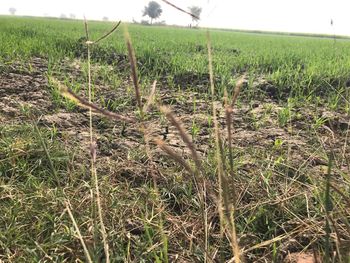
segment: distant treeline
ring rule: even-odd
[[[281,35],[288,36],[313,37],[319,38],[338,39],[350,40],[350,36],[338,35],[321,34],[311,33],[286,32],[273,31],[253,30],[230,29],[224,28],[211,28],[211,30],[225,31],[232,32],[260,34]],[[50,19],[57,20],[55,19],[66,20],[82,20],[78,18],[73,19],[68,17],[64,17],[58,18],[60,17],[44,16],[39,17],[35,16],[18,16],[16,17],[33,18],[39,18]],[[173,25],[168,25],[163,21],[158,21],[160,22],[156,22],[152,25],[161,26],[165,26],[182,28],[186,28],[189,26]],[[146,25],[146,21],[136,22],[135,20],[131,22],[126,22],[129,23],[139,24]],[[89,19],[89,21],[95,21],[99,22],[103,20],[93,20]],[[0,15],[1,16],[9,16],[7,15]],[[199,28],[201,27],[197,27],[195,28]]]
[[[323,38],[340,39],[344,39],[349,40],[350,38],[350,36],[336,35],[322,34],[312,33],[308,33],[288,32],[271,31],[255,30],[248,30],[232,29],[218,28],[213,29],[216,30],[224,31],[237,32],[244,33],[263,34],[279,35],[292,36],[311,37]]]

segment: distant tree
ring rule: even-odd
[[[201,11],[202,13],[202,8],[197,6],[190,6],[192,7],[188,7],[189,12],[195,16],[192,16],[192,22],[196,22],[198,27],[198,23],[200,19]]]
[[[70,12],[69,16],[71,19],[75,19],[76,18],[75,14],[71,13]]]
[[[66,15],[62,13],[60,16],[61,19],[67,19],[67,16]]]
[[[10,10],[9,11],[11,15],[15,15],[16,11],[17,11],[16,8],[12,7],[8,9]]]
[[[151,19],[151,25],[153,20],[153,19],[157,19],[161,14],[163,10],[161,8],[160,4],[155,1],[150,1],[147,6],[146,5],[143,12],[143,16],[149,16]]]
[[[105,15],[102,19],[104,20],[102,21],[109,21],[109,18],[106,16]]]

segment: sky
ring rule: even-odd
[[[241,1],[235,0],[171,0],[169,1],[185,9],[193,5],[202,7],[201,22],[198,24],[203,27],[226,28],[248,30],[258,30],[288,32],[333,34],[350,36],[350,0],[245,0]],[[81,18],[85,15],[88,19],[101,20],[104,16],[108,17],[110,21],[130,21],[134,20],[138,21],[147,19],[147,17],[142,17],[142,10],[149,0],[100,0],[96,1],[78,0],[1,0],[0,14],[9,14],[9,8],[13,7],[17,9],[16,15],[47,16],[59,16],[64,13],[67,16],[74,14],[77,18]],[[187,25],[191,23],[191,18],[187,15],[182,13],[158,0],[162,7],[163,11],[159,21],[164,20],[168,24]],[[331,20],[333,20],[333,26],[331,26]]]

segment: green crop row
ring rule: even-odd
[[[283,98],[290,95],[301,96],[322,96],[347,87],[350,81],[350,41],[346,39],[340,39],[263,34],[212,30],[211,35],[214,60],[214,73],[216,77],[216,84],[219,90],[230,89],[234,79],[245,72],[249,74],[251,82],[262,77],[275,87],[277,98]],[[151,79],[165,80],[169,86],[189,88],[208,81],[206,37],[206,29],[188,29],[171,27],[144,26],[128,24],[139,65],[140,74],[144,80]],[[25,60],[32,56],[45,56],[53,63],[67,57],[72,59],[86,56],[84,41],[85,32],[83,22],[79,21],[37,18],[16,18],[2,16],[0,20],[1,30],[0,61]],[[125,42],[122,27],[107,40],[93,50],[92,60],[101,64],[110,64],[115,65],[120,72],[129,73],[129,67],[118,67],[123,60],[127,62]],[[92,39],[96,38],[110,29],[113,24],[100,22],[90,22],[89,26]],[[209,88],[205,84],[201,91],[205,91]]]

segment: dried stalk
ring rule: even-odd
[[[232,101],[230,106],[233,108],[236,102],[239,95],[241,89],[244,83],[246,76],[247,75],[243,75],[236,83],[236,86],[235,87],[233,96]]]
[[[206,198],[206,184],[204,176],[205,173],[202,167],[200,158],[190,137],[186,132],[183,125],[181,121],[177,119],[170,109],[164,106],[160,106],[160,109],[173,126],[177,129],[181,138],[186,145],[189,150],[190,150],[192,159],[195,163],[196,168],[194,172],[190,173],[194,175],[193,177],[194,183],[198,193],[204,225],[205,243],[205,255],[204,262],[207,262],[208,256],[207,254],[209,250],[209,235],[208,226]],[[169,152],[173,159],[177,161],[186,168],[187,164],[183,165],[183,161],[179,157],[174,155],[174,154]],[[163,151],[167,152],[167,151],[171,150],[163,146]]]
[[[95,184],[95,190],[97,207],[100,224],[103,243],[104,245],[104,250],[106,259],[106,263],[110,263],[109,246],[107,238],[107,234],[103,219],[102,212],[101,200],[100,196],[98,180],[95,164],[96,158],[96,146],[93,140],[92,116],[92,108],[90,105],[89,110],[89,117],[90,139],[91,161],[91,174]],[[91,93],[92,95],[91,84],[91,69],[90,46],[91,45],[87,44],[88,59],[87,64],[88,62],[88,93],[89,99],[88,103],[92,106],[92,98]],[[88,43],[89,41],[89,37],[88,24],[85,18],[85,25],[86,37]]]
[[[208,67],[210,79],[210,83],[212,100],[212,110],[214,127],[215,133],[216,155],[218,170],[219,197],[218,209],[220,220],[220,228],[221,236],[223,239],[224,227],[225,223],[224,216],[226,216],[230,224],[231,236],[232,251],[235,257],[235,262],[240,263],[240,251],[237,239],[235,224],[234,219],[234,210],[229,200],[228,185],[227,179],[225,175],[224,168],[224,162],[223,156],[224,156],[222,143],[217,117],[215,102],[215,93],[214,78],[212,62],[211,43],[209,32],[207,30],[207,38],[208,60]],[[225,207],[226,212],[224,215],[223,209]]]
[[[113,120],[127,122],[132,123],[136,121],[134,118],[126,117],[119,114],[114,113],[101,108],[81,97],[76,94],[70,89],[66,86],[54,78],[50,78],[50,81],[55,84],[58,88],[62,96],[63,96],[73,101],[82,107],[90,110],[95,113],[99,114]],[[89,98],[91,95],[90,93]]]
[[[164,106],[161,106],[160,109],[161,111],[166,117],[169,121],[178,131],[180,136],[190,151],[191,152],[191,156],[193,159],[198,170],[202,172],[202,167],[200,158],[190,137],[186,132],[184,127],[181,121],[175,117],[175,116],[172,111],[168,108]]]
[[[197,20],[201,19],[197,16],[181,8],[170,2],[166,0],[160,0],[167,4],[184,13],[189,15],[193,18]]]
[[[174,151],[161,140],[159,139],[155,139],[154,141],[160,149],[161,149],[166,153],[174,160],[187,170],[190,174],[194,174],[194,172],[190,166],[179,154]]]
[[[154,97],[156,92],[156,87],[157,81],[155,80],[152,85],[152,88],[146,103],[143,108],[143,112],[146,113],[147,113],[150,106],[153,102]]]
[[[77,232],[78,237],[83,247],[84,252],[87,262],[92,263],[91,257],[84,241],[79,228],[76,222],[71,210],[69,206],[70,206],[69,201],[66,201],[65,203],[66,209],[68,212],[70,218],[72,222],[76,232]]]
[[[118,28],[121,23],[121,21],[119,21],[109,32],[102,36],[98,39],[97,40],[92,42],[92,44],[96,44],[102,40],[106,38],[110,35]]]
[[[127,46],[129,59],[131,72],[131,76],[133,81],[137,103],[141,115],[143,118],[143,109],[142,107],[141,94],[138,79],[137,70],[137,66],[135,53],[133,48],[130,36],[127,30],[125,28],[125,38]]]
[[[234,164],[233,160],[232,141],[232,127],[233,127],[232,123],[232,119],[233,107],[239,95],[241,88],[242,87],[244,82],[245,76],[242,76],[237,82],[234,91],[233,98],[231,104],[228,104],[227,96],[227,92],[225,92],[225,105],[226,103],[225,112],[226,122],[228,138],[229,158],[231,180],[233,180],[234,176]],[[236,196],[235,189],[233,186],[233,204],[235,207],[236,203]]]

